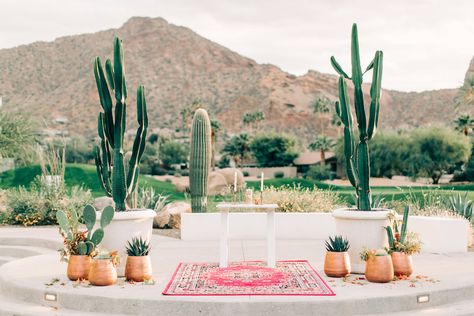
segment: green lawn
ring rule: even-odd
[[[445,195],[453,194],[454,191],[463,193],[467,191],[470,199],[474,201],[474,184],[457,185],[451,184],[449,185],[441,185],[437,187],[424,186],[416,187],[372,187],[372,191],[374,196],[382,195],[385,200],[398,200],[402,201],[407,199],[411,195],[419,199],[424,194],[428,194],[433,191]],[[283,179],[271,179],[265,180],[265,186],[270,186],[279,187],[287,185],[298,185],[303,188],[312,188],[315,186],[321,189],[327,189],[338,193],[347,201],[351,201],[354,193],[354,188],[351,186],[338,186],[316,181],[306,179],[287,178]],[[247,181],[247,186],[256,190],[260,190],[260,181]]]
[[[420,197],[434,190],[442,194],[452,194],[453,191],[460,192],[468,192],[470,199],[474,200],[474,184],[466,185],[444,185],[437,187],[372,187],[373,196],[381,195],[387,200],[406,200],[409,194],[416,197]],[[71,187],[75,185],[80,185],[91,190],[94,197],[103,196],[104,192],[98,180],[96,173],[95,166],[79,164],[68,164],[66,168],[65,179],[66,186]],[[331,190],[338,193],[347,201],[351,201],[354,190],[351,186],[336,186],[306,179],[287,178],[283,179],[273,179],[265,180],[265,186],[273,186],[278,187],[288,185],[299,185],[303,188],[312,188],[315,186],[319,188]],[[40,174],[40,166],[29,166],[8,171],[0,174],[0,188],[4,189],[21,186],[28,187],[35,177]],[[185,198],[183,193],[176,192],[174,185],[168,182],[160,181],[148,176],[141,176],[139,180],[140,186],[151,186],[158,192],[170,196],[170,200],[182,200]],[[256,190],[260,190],[260,181],[248,181],[247,186]],[[218,202],[221,198],[217,198],[210,201]]]
[[[78,185],[91,190],[92,195],[95,197],[104,195],[104,192],[99,182],[96,172],[95,166],[82,164],[68,164],[65,173],[65,182],[67,187]],[[23,167],[8,171],[0,174],[0,188],[5,189],[22,186],[29,187],[29,186],[36,176],[40,175],[41,171],[39,166],[31,166]],[[173,184],[155,179],[147,176],[140,176],[139,183],[140,186],[148,186],[152,187],[158,192],[170,196],[171,199],[176,200],[180,200],[184,199],[184,194],[176,192],[175,187]]]

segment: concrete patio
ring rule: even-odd
[[[219,246],[218,241],[184,241],[154,234],[152,242],[152,256],[155,285],[129,284],[120,279],[118,285],[105,288],[76,286],[65,277],[66,264],[59,262],[59,256],[55,250],[62,245],[56,227],[30,228],[1,227],[0,232],[0,260],[5,263],[0,268],[0,315],[98,315],[102,314],[125,315],[304,315],[468,315],[474,314],[474,304],[472,300],[474,293],[474,253],[450,254],[423,254],[415,256],[415,271],[413,279],[385,284],[372,284],[353,276],[346,281],[324,277],[323,271],[324,249],[322,240],[277,240],[277,260],[304,259],[309,261],[337,294],[333,297],[279,297],[271,296],[177,297],[160,295],[163,289],[170,279],[179,262],[218,262]],[[265,240],[232,240],[230,244],[230,261],[258,260],[265,259]],[[43,298],[46,293],[57,295],[57,302],[48,302]],[[416,298],[421,295],[429,295],[429,302],[419,304]],[[52,285],[46,285],[55,278],[60,279]]]

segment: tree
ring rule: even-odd
[[[211,138],[212,156],[211,161],[212,169],[215,169],[215,164],[216,148],[218,136],[218,132],[220,131],[220,123],[216,119],[212,119],[211,122]]]
[[[250,144],[250,149],[259,166],[264,167],[289,166],[298,155],[294,150],[295,144],[294,139],[282,135],[272,134],[270,135],[261,135],[256,137]]]
[[[256,111],[254,112],[247,112],[243,115],[242,120],[244,126],[249,126],[251,125],[254,132],[259,130],[260,126],[260,123],[265,120],[265,116],[263,112],[261,111]]]
[[[320,164],[324,167],[326,158],[325,156],[325,152],[331,150],[334,146],[335,145],[333,140],[326,136],[322,135],[317,137],[316,138],[313,142],[309,144],[309,149],[313,151],[315,151],[319,150],[320,152]]]
[[[169,167],[174,164],[186,163],[188,159],[188,150],[184,144],[174,141],[167,141],[162,144],[160,148],[159,155],[160,159],[164,166]]]
[[[26,163],[32,159],[35,152],[36,134],[34,129],[34,125],[31,120],[19,114],[8,114],[0,111],[0,158],[13,158],[23,163]]]
[[[456,137],[456,134],[446,129],[434,128],[416,130],[412,135],[412,141],[410,150],[412,153],[408,159],[407,163],[411,168],[410,172],[412,176],[426,176],[431,178],[434,184],[438,184],[440,177],[451,170],[457,165],[465,163],[469,156],[471,146],[467,138],[462,138]]]
[[[321,95],[317,95],[316,97],[311,104],[311,107],[313,111],[313,113],[317,114],[322,113],[329,113],[330,111],[331,101],[327,98]]]
[[[227,154],[232,157],[235,162],[237,166],[241,166],[243,160],[249,156],[250,150],[250,138],[247,133],[243,133],[236,136],[233,136],[225,145],[222,151],[223,153]]]
[[[455,129],[457,131],[462,133],[466,136],[468,136],[472,130],[474,126],[474,119],[470,118],[470,116],[468,115],[462,115],[456,119],[454,123],[456,124]]]

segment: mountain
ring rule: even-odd
[[[0,49],[0,95],[3,99],[3,108],[8,111],[16,111],[29,114],[43,126],[46,133],[54,133],[60,131],[92,137],[96,132],[96,119],[99,107],[92,67],[94,56],[111,57],[114,35],[119,35],[124,41],[127,83],[130,91],[135,91],[139,83],[145,84],[151,129],[168,129],[174,131],[182,126],[180,111],[197,100],[206,106],[211,114],[219,120],[226,134],[242,131],[242,114],[247,111],[262,110],[266,117],[261,129],[293,133],[307,140],[324,127],[329,134],[336,134],[338,130],[330,126],[330,115],[318,117],[312,113],[310,105],[317,95],[322,95],[332,100],[337,100],[337,76],[311,71],[302,76],[294,76],[271,64],[259,64],[254,61],[200,36],[188,28],[173,25],[160,18],[135,17],[127,21],[122,27],[94,33],[62,37],[52,42],[38,42],[9,49]],[[397,129],[429,124],[452,122],[457,115],[454,100],[459,92],[455,89],[409,93],[387,90],[383,90],[380,123],[382,129]],[[129,122],[133,125],[135,109],[134,93],[129,93]]]

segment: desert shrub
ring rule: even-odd
[[[168,173],[166,174],[171,176],[175,175],[175,171],[174,170],[170,170],[167,172]]]
[[[52,189],[45,190],[39,182],[35,181],[28,190],[22,186],[16,189],[12,189],[7,192],[7,210],[8,214],[6,217],[5,222],[9,224],[18,224],[26,226],[45,225],[49,225],[56,224],[56,212],[62,210],[67,212],[73,210],[77,212],[80,216],[85,205],[92,202],[92,197],[90,191],[77,186],[72,187],[69,191],[62,188]]]
[[[282,212],[330,212],[338,206],[343,204],[341,199],[337,193],[329,190],[322,190],[315,187],[313,188],[303,188],[299,186],[284,186],[277,188],[272,186],[264,189],[263,196],[265,203],[274,203],[278,205],[277,211]]]
[[[259,166],[264,167],[278,167],[290,165],[298,155],[295,150],[295,139],[283,135],[273,134],[269,135],[261,135],[254,138],[250,145],[250,149]]]
[[[183,144],[175,141],[165,141],[161,146],[159,151],[159,155],[160,159],[164,166],[170,166],[174,164],[179,164],[186,163],[188,158],[189,151],[187,147]]]
[[[217,165],[220,168],[228,168],[230,165],[230,159],[229,155],[223,155],[218,162]]]
[[[331,175],[331,172],[329,166],[324,165],[314,165],[309,168],[309,169],[306,174],[307,177],[314,180],[325,180],[330,179]]]
[[[181,170],[181,175],[184,176],[189,176],[189,170],[185,169],[187,170]]]
[[[283,178],[284,176],[284,172],[280,171],[276,171],[274,174],[274,178]]]
[[[243,171],[243,175],[244,177],[248,177],[249,176],[249,172],[247,171]]]
[[[147,186],[142,187],[138,187],[137,202],[137,207],[140,208],[152,209],[158,212],[167,204],[169,203],[168,199],[169,197],[156,192],[154,188]]]

